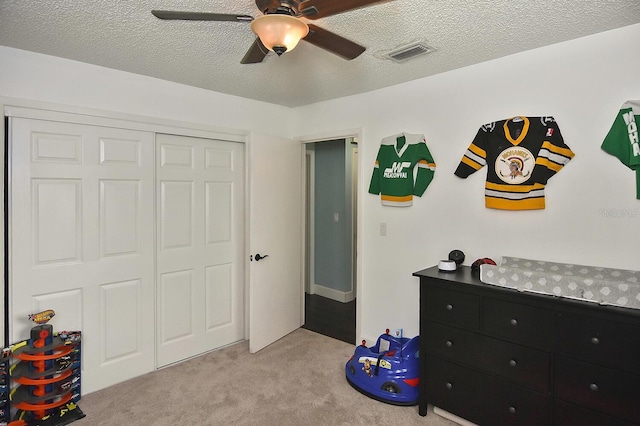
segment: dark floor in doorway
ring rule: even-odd
[[[312,295],[305,293],[305,323],[303,328],[352,344],[356,344],[355,318],[356,304],[355,300],[347,303],[343,303],[317,295]]]

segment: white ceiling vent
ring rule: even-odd
[[[382,59],[388,59],[400,63],[405,62],[410,59],[433,52],[436,49],[421,41],[416,41],[395,48],[390,50],[376,52],[373,56]]]

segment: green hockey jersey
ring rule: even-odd
[[[411,206],[413,202],[413,196],[422,196],[434,177],[436,165],[427,146],[423,135],[402,133],[397,135],[390,136],[383,138],[377,155],[368,193],[381,195],[381,201],[383,205],[394,206]]]
[[[636,198],[640,200],[640,146],[638,128],[638,123],[640,123],[640,100],[630,101],[624,103],[621,108],[602,144],[601,148],[606,152],[616,157],[625,165],[636,172]]]
[[[532,210],[545,208],[545,188],[547,181],[559,171],[574,157],[574,153],[564,142],[558,126],[553,117],[527,117],[521,116],[486,124],[481,127],[463,157],[455,172],[456,176],[465,178],[483,167],[488,166],[485,188],[485,207],[490,208],[508,210]]]

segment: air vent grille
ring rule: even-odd
[[[401,63],[413,58],[435,51],[436,49],[422,42],[412,42],[412,43],[403,45],[391,50],[378,52],[373,56],[375,56],[381,59],[387,59]]]
[[[429,52],[429,49],[421,45],[413,46],[409,48],[389,55],[391,59],[395,60],[400,61],[406,60],[418,55]]]

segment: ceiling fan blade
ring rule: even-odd
[[[206,21],[234,21],[249,22],[253,20],[254,18],[248,15],[228,14],[211,13],[203,12],[174,11],[156,10],[152,10],[151,13],[159,19],[168,20],[183,20]]]
[[[262,43],[257,36],[256,39],[248,50],[245,55],[241,61],[241,64],[246,64],[259,63],[263,61],[269,51]]]
[[[310,19],[318,19],[356,9],[365,7],[392,0],[307,0],[299,3],[298,8],[298,14]]]
[[[350,60],[354,59],[366,50],[366,48],[358,44],[329,31],[323,29],[312,24],[308,24],[309,28],[309,33],[303,40],[337,55],[345,59]]]

